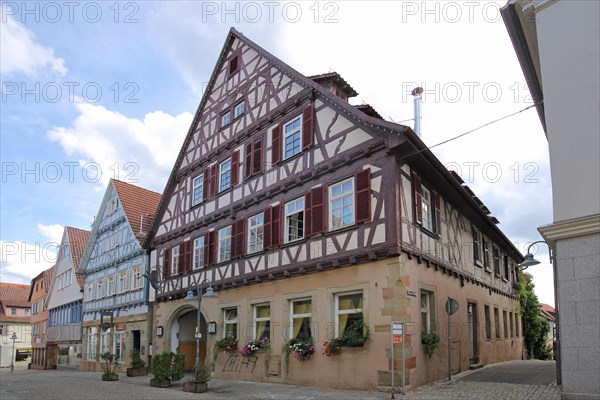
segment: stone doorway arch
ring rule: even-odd
[[[195,334],[197,322],[197,308],[190,304],[184,305],[176,309],[169,320],[167,332],[169,345],[166,349],[178,354],[185,354],[185,370],[192,370],[195,368],[196,346]],[[206,355],[206,347],[205,343],[207,332],[207,325],[205,317],[201,313],[200,324],[200,331],[202,335],[200,342],[199,355],[200,364],[204,363]]]

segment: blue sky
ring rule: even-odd
[[[412,88],[417,84],[426,88],[423,100],[423,140],[430,146],[532,105],[522,73],[498,9],[506,2],[390,2],[386,1],[318,2],[193,2],[178,1],[94,2],[6,2],[2,3],[1,40],[1,140],[2,176],[0,238],[2,242],[1,281],[24,283],[52,264],[53,251],[65,225],[89,230],[109,178],[116,177],[161,193],[231,25],[306,76],[336,70],[360,93],[351,103],[369,103],[386,119],[412,126]],[[528,242],[540,240],[536,227],[552,222],[552,205],[547,143],[535,110],[530,109],[434,149],[434,153],[450,168],[457,171],[500,221],[501,228],[524,254]],[[539,247],[540,266],[530,268],[540,300],[553,305],[552,274],[547,248]]]

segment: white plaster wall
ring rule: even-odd
[[[544,9],[536,15],[538,40],[551,166],[554,209],[554,222],[598,214],[600,213],[600,59],[600,1],[584,1],[562,0]]]

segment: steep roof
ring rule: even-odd
[[[114,179],[112,181],[125,213],[127,219],[137,240],[141,243],[149,229],[161,199],[161,194],[156,192]]]
[[[86,245],[89,238],[90,231],[84,230],[68,226],[65,228],[69,244],[71,248],[71,255],[73,264],[75,271],[77,271]]]
[[[43,271],[31,280],[31,283],[28,298],[29,303],[32,297],[35,284],[36,281],[41,280],[43,284],[43,288],[46,293],[48,292],[53,273],[54,269],[54,266]]]
[[[310,76],[308,78],[323,86],[327,88],[326,84],[327,85],[333,83],[346,93],[347,97],[354,97],[358,95],[358,94],[347,81],[343,78],[336,72],[329,72],[327,73]]]
[[[233,41],[238,39],[269,61],[273,66],[277,68],[298,84],[308,89],[312,89],[313,93],[332,107],[337,109],[348,118],[372,131],[377,131],[386,137],[392,145],[398,146],[401,142],[410,147],[410,152],[402,155],[405,159],[412,156],[411,160],[415,159],[414,155],[419,155],[428,168],[434,170],[445,179],[446,187],[456,192],[455,199],[466,202],[468,208],[472,207],[475,212],[469,212],[467,216],[479,218],[499,242],[503,243],[510,255],[517,261],[521,261],[523,256],[515,246],[495,224],[490,218],[456,180],[452,176],[448,170],[415,133],[412,129],[407,126],[386,121],[369,115],[335,95],[314,80],[300,73],[276,57],[232,27],[225,42],[212,73],[201,101],[170,175],[150,230],[143,243],[143,247],[149,247],[158,227],[160,217],[164,213],[171,194],[176,182],[176,173],[185,155],[185,150],[192,139],[198,122],[218,75],[218,66],[222,64]],[[314,79],[330,78],[329,74],[340,76],[336,72],[313,76]]]
[[[0,282],[0,319],[5,321],[20,322],[29,322],[29,317],[18,316],[18,317],[7,315],[5,311],[8,307],[30,308],[30,302],[28,302],[30,285],[26,285]]]
[[[52,266],[52,267],[44,271],[43,270],[44,278],[44,289],[48,292],[52,278],[54,274],[55,266]]]

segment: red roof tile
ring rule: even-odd
[[[68,241],[71,248],[71,252],[72,260],[75,271],[77,271],[86,245],[90,234],[90,231],[80,229],[67,226],[66,229]]]
[[[52,266],[52,267],[44,271],[44,289],[48,292],[52,278],[54,274],[55,266]]]
[[[25,285],[9,283],[4,283],[0,282],[0,315],[4,321],[23,322],[29,322],[29,317],[15,317],[5,314],[5,307],[11,307],[30,308],[30,302],[28,301],[30,285]]]
[[[161,194],[127,183],[118,180],[112,179],[114,185],[131,228],[140,244],[148,232],[161,199]]]
[[[544,303],[540,303],[540,306],[541,312],[548,316],[550,320],[551,319],[553,321],[555,320],[556,316],[555,308],[549,305]]]

